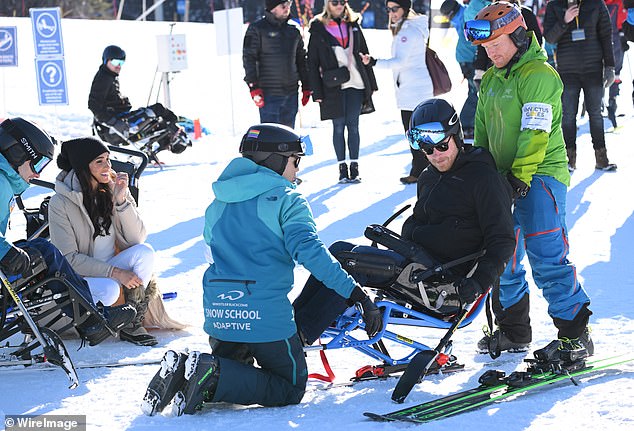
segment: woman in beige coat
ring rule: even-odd
[[[56,179],[55,194],[49,202],[49,217],[51,241],[62,253],[77,272],[86,278],[94,298],[107,306],[117,301],[122,286],[126,302],[137,308],[137,317],[133,323],[120,331],[120,339],[140,345],[155,345],[158,341],[144,329],[142,323],[149,308],[162,316],[165,326],[180,329],[183,325],[168,318],[157,291],[153,297],[147,294],[153,277],[154,249],[144,242],[147,236],[145,227],[128,188],[128,175],[124,173],[115,173],[111,167],[108,148],[100,140],[93,138],[80,138],[64,142],[57,160],[58,167],[62,170]],[[158,316],[153,315],[151,320],[156,321]],[[151,285],[156,292],[155,283]]]

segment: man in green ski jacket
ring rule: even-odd
[[[480,351],[498,355],[502,351],[527,351],[532,338],[529,314],[529,291],[522,260],[526,254],[531,266],[534,281],[549,304],[548,312],[558,330],[558,341],[564,350],[585,349],[591,356],[593,347],[587,327],[590,313],[588,306],[591,301],[577,279],[575,266],[567,259],[569,248],[565,218],[566,194],[570,179],[561,125],[562,108],[561,99],[563,85],[556,71],[548,64],[546,55],[538,43],[533,32],[529,32],[519,9],[508,2],[496,2],[482,9],[474,19],[465,23],[465,36],[476,45],[482,44],[494,65],[483,76],[476,114],[474,144],[489,150],[495,159],[499,172],[506,176],[514,191],[514,215],[516,249],[501,277],[499,291],[494,291],[494,310],[499,329],[483,338],[478,344]]]

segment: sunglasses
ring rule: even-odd
[[[293,164],[296,169],[300,168],[299,167],[300,161],[301,161],[301,157],[296,155],[291,156],[295,159],[293,159]]]
[[[409,143],[412,149],[422,151],[429,155],[433,154],[434,149],[440,152],[444,152],[448,150],[451,136],[447,134],[440,122],[433,122],[416,126],[410,129],[406,134]]]
[[[121,59],[111,59],[110,61],[113,66],[117,67],[121,67],[125,62],[125,60]]]
[[[347,0],[331,0],[330,3],[334,6],[340,6],[338,5],[345,6],[347,4]]]
[[[396,13],[399,9],[403,8],[400,6],[395,6],[391,7],[386,7],[385,9],[386,13]]]

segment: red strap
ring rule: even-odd
[[[324,350],[320,350],[320,356],[322,360],[323,365],[326,372],[327,376],[322,375],[317,373],[312,373],[308,375],[308,378],[316,379],[327,382],[333,382],[335,379],[335,375],[330,366],[328,361]]]

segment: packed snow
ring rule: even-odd
[[[78,339],[64,339],[75,364],[158,360],[166,349],[209,350],[203,326],[201,277],[206,267],[202,235],[205,209],[213,199],[211,185],[228,162],[237,155],[239,140],[247,127],[258,122],[258,113],[242,80],[241,55],[217,56],[214,25],[177,23],[172,32],[187,35],[188,69],[171,76],[171,106],[176,113],[200,121],[211,133],[195,141],[193,147],[180,154],[159,153],[165,169],[149,167],[140,179],[140,207],[149,232],[148,242],[158,251],[156,269],[162,292],[177,292],[177,298],[165,303],[170,315],[192,325],[181,332],[154,331],[159,340],[158,347],[141,347],[111,339],[95,347],[79,348]],[[169,411],[154,417],[145,417],[138,406],[157,365],[79,369],[80,387],[68,391],[66,375],[59,369],[0,368],[0,414],[86,415],[89,430],[193,429],[253,430],[255,426],[273,430],[323,430],[326,426],[344,430],[414,429],[414,424],[370,422],[361,414],[365,411],[384,413],[400,408],[389,399],[396,379],[325,389],[326,384],[310,380],[304,400],[297,406],[263,408],[258,406],[210,405],[194,416],[171,417]],[[617,173],[596,172],[586,117],[579,120],[578,159],[568,196],[567,221],[569,229],[571,258],[592,300],[592,333],[598,358],[634,352],[634,276],[632,264],[634,229],[634,202],[630,188],[634,181],[634,159],[630,56],[627,52],[623,71],[617,130],[606,134],[609,158],[618,165]],[[411,158],[396,109],[390,71],[376,70],[380,90],[375,95],[376,112],[361,117],[360,184],[338,185],[338,170],[331,141],[331,122],[320,122],[316,103],[300,109],[297,124],[299,132],[311,135],[316,154],[302,159],[299,188],[311,205],[323,241],[328,244],[340,239],[369,244],[362,234],[366,224],[381,223],[401,207],[415,202],[415,185],[404,186],[397,180],[408,173]],[[87,95],[104,46],[117,43],[128,52],[121,76],[121,89],[136,107],[164,100],[155,93],[159,86],[155,35],[170,33],[169,23],[62,20],[69,99],[69,106],[38,106],[31,24],[26,18],[0,18],[0,26],[18,26],[19,66],[0,68],[0,117],[22,116],[38,122],[60,140],[91,134],[91,114],[87,108]],[[634,428],[634,365],[626,363],[577,386],[567,383],[424,426],[428,430],[518,430],[573,429],[630,430]],[[523,369],[524,354],[503,354],[497,361],[474,352],[486,318],[483,312],[474,323],[454,334],[454,352],[466,370],[449,375],[428,377],[412,391],[403,407],[478,385],[477,378],[485,370],[495,368],[510,372]],[[454,89],[446,97],[460,108],[467,89],[454,58],[455,30],[433,30],[432,42],[453,76]],[[557,336],[540,292],[532,286],[533,348],[539,348]],[[351,348],[326,352],[338,382],[346,382],[360,366],[377,363]],[[365,30],[372,55],[389,57],[391,34],[386,30]],[[400,327],[397,332],[434,346],[443,335],[443,330]],[[10,239],[24,237],[24,217],[17,209],[12,215]],[[25,193],[28,206],[37,206],[50,191],[36,186]],[[297,295],[308,275],[304,268],[297,268],[292,298]],[[318,353],[308,353],[309,372],[324,372]],[[53,164],[44,172],[44,179],[53,180],[58,170]],[[409,210],[389,226],[398,232]]]

